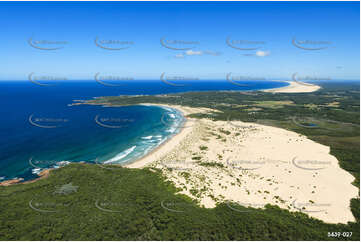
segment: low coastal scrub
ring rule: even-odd
[[[222,168],[225,166],[221,163],[215,162],[200,162],[199,164],[200,166],[209,167],[217,167]]]
[[[208,150],[208,147],[206,146],[200,146],[199,149],[203,151],[206,150]]]

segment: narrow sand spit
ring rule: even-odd
[[[291,85],[289,85],[285,87],[262,90],[265,92],[276,93],[304,93],[313,92],[319,90],[321,87],[317,85],[296,81],[286,81]]]
[[[243,212],[232,203],[235,202],[245,206],[260,208],[267,204],[277,205],[292,211],[301,211],[311,216],[330,223],[345,223],[355,220],[349,208],[350,199],[358,196],[358,188],[351,184],[354,179],[352,175],[339,167],[337,158],[329,154],[329,147],[316,143],[297,133],[282,129],[253,123],[246,123],[238,121],[213,121],[209,119],[203,119],[195,120],[189,118],[181,132],[147,156],[127,166],[131,168],[150,167],[160,168],[169,180],[173,181],[175,185],[184,190],[180,192],[198,200],[201,205],[210,208],[215,206],[217,202],[226,201],[233,201],[227,205],[235,212]],[[179,109],[185,116],[192,113],[209,112],[210,109],[165,105],[169,107]]]

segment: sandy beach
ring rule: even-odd
[[[316,91],[320,89],[321,87],[317,85],[306,83],[298,81],[285,81],[291,85],[289,85],[285,87],[262,90],[265,92],[276,93],[307,93]]]
[[[212,110],[205,108],[190,108],[177,105],[153,104],[145,103],[140,105],[153,106],[161,106],[170,108],[174,108],[180,111],[185,118],[186,116],[186,120],[182,126],[179,132],[169,139],[152,151],[145,156],[136,161],[126,165],[123,167],[132,168],[140,168],[154,161],[159,159],[166,154],[175,147],[191,132],[193,127],[197,121],[196,119],[187,118],[187,115],[195,112],[200,113],[206,113]]]
[[[351,198],[358,197],[358,188],[352,185],[354,177],[340,167],[336,158],[330,154],[330,148],[315,142],[302,135],[287,130],[253,123],[246,123],[238,121],[213,121],[209,119],[198,119],[198,121],[188,118],[185,126],[178,134],[151,153],[126,167],[133,168],[152,167],[161,169],[167,178],[174,183],[176,187],[181,188],[180,193],[185,194],[198,201],[200,205],[209,208],[215,207],[218,202],[228,202],[230,209],[235,212],[245,212],[234,207],[233,202],[249,207],[261,208],[268,204],[276,205],[292,211],[301,211],[313,217],[331,223],[346,223],[354,220],[349,206]],[[208,113],[211,109],[194,108],[172,105],[165,106],[179,109],[186,116],[192,113]]]

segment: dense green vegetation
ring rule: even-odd
[[[355,222],[348,225],[326,224],[318,220],[309,218],[304,213],[292,213],[274,206],[267,206],[265,210],[259,209],[247,208],[234,204],[223,203],[212,209],[201,208],[185,196],[175,195],[176,190],[171,184],[167,183],[158,171],[147,169],[143,170],[119,168],[111,169],[105,169],[99,166],[90,164],[73,164],[64,168],[52,171],[51,177],[30,184],[16,185],[1,189],[0,208],[0,239],[5,240],[303,240],[323,240],[334,239],[338,240],[347,238],[329,238],[327,232],[354,231],[351,239],[356,240],[359,236]],[[55,192],[70,184],[77,188],[65,193]]]
[[[298,212],[294,213],[269,204],[265,209],[247,208],[236,204],[222,203],[213,209],[201,208],[188,197],[175,194],[177,189],[163,178],[160,171],[152,169],[130,169],[115,167],[108,169],[93,164],[72,164],[63,168],[52,171],[50,177],[33,183],[15,185],[8,187],[0,187],[0,240],[7,240],[359,240],[359,216],[359,199],[350,200],[350,205],[357,222],[345,224],[328,224]],[[178,104],[196,107],[207,107],[220,111],[205,115],[197,114],[192,116],[199,118],[210,118],[216,120],[238,120],[256,122],[281,127],[301,133],[318,142],[331,147],[331,153],[337,157],[341,166],[355,176],[355,185],[359,187],[360,154],[359,145],[359,85],[347,84],[322,84],[324,88],[317,92],[306,94],[276,94],[257,92],[240,93],[236,92],[208,92],[188,93],[158,96],[116,97],[107,97],[95,99],[89,102],[113,105],[129,105],[141,103],[161,103]],[[352,232],[352,237],[329,237],[327,232]],[[215,163],[202,163],[206,166],[219,166]]]

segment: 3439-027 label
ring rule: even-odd
[[[352,235],[352,232],[328,232],[328,237],[337,237],[335,238],[341,237],[346,237],[344,238],[349,237],[353,236]]]

